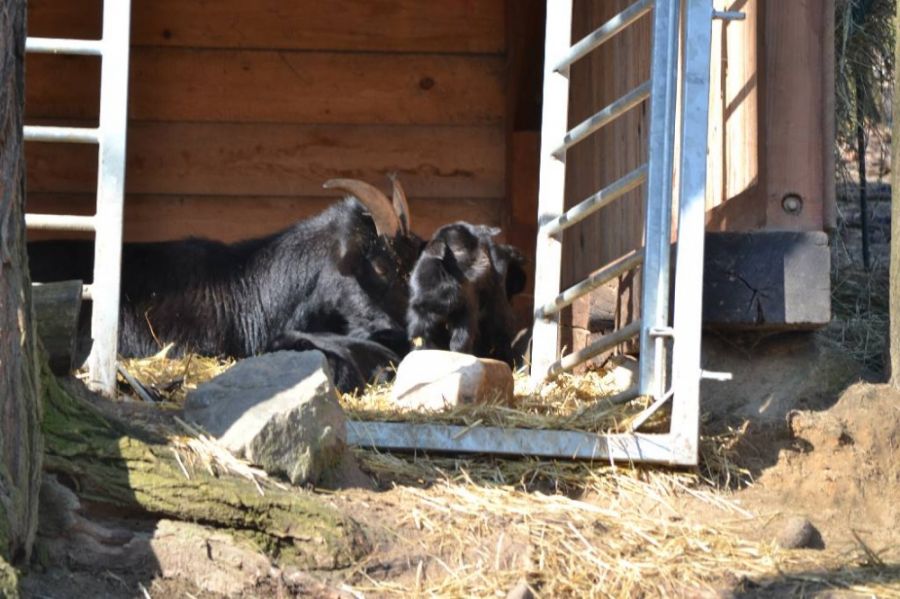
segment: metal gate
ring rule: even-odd
[[[604,435],[585,432],[357,421],[349,423],[349,442],[386,449],[468,452],[696,465],[699,429],[699,384],[702,376],[727,377],[701,371],[700,358],[707,134],[711,29],[712,18],[741,18],[735,13],[714,13],[711,0],[639,0],[578,42],[571,46],[572,0],[552,0],[547,11],[535,299],[531,376],[533,385],[637,336],[641,347],[639,384],[612,400],[626,401],[641,395],[651,396],[653,402],[634,422],[630,433]],[[567,130],[570,67],[652,10],[651,78],[572,129]],[[647,99],[650,113],[648,162],[569,209],[564,211],[565,152]],[[569,289],[560,291],[562,231],[643,184],[645,201],[644,248],[620,258]],[[559,356],[559,310],[612,279],[640,265],[642,272],[642,317],[572,354]],[[636,431],[665,402],[673,401],[670,433],[647,434]],[[669,320],[670,267],[670,241],[676,232],[674,318]],[[676,170],[676,91],[681,91],[678,165]],[[672,202],[678,205],[677,231],[671,230]],[[678,172],[678,191],[674,194],[673,173]],[[682,57],[679,79],[679,32]]]
[[[26,227],[33,229],[93,232],[95,236],[94,281],[83,288],[83,296],[93,301],[91,331],[93,343],[88,362],[91,387],[109,395],[115,390],[122,238],[128,84],[130,13],[130,0],[104,0],[103,5],[103,31],[101,40],[84,40],[28,37],[26,41],[26,52],[39,53],[97,56],[102,60],[99,127],[24,126],[25,141],[97,144],[99,153],[96,213],[92,216],[41,214],[26,214]]]

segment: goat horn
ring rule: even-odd
[[[342,190],[356,197],[368,210],[374,221],[378,234],[383,236],[394,237],[402,227],[399,218],[391,206],[391,202],[384,193],[375,187],[363,181],[352,179],[339,178],[337,179],[330,179],[323,184],[324,188]]]
[[[409,234],[411,229],[410,209],[405,191],[400,183],[398,176],[396,172],[392,172],[387,175],[392,182],[393,192],[393,208],[399,219],[404,234]]]

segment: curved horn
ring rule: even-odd
[[[405,191],[400,183],[396,172],[387,174],[392,183],[393,191],[393,208],[399,219],[404,234],[409,234],[411,229],[410,211]]]
[[[356,197],[368,210],[372,217],[379,235],[394,237],[402,227],[399,218],[392,208],[390,200],[377,188],[363,181],[352,179],[337,178],[339,179],[330,179],[323,184],[324,188],[342,190]]]

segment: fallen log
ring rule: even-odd
[[[154,407],[137,404],[130,405],[80,396],[61,387],[49,371],[44,370],[45,414],[43,429],[45,437],[45,470],[73,489],[82,502],[128,512],[141,512],[155,517],[199,523],[220,529],[251,541],[281,566],[293,566],[305,569],[331,569],[347,567],[367,553],[370,547],[364,531],[355,521],[326,504],[310,492],[297,489],[268,487],[262,494],[252,482],[207,468],[177,445],[179,432],[168,415]]]

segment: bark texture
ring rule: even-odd
[[[108,409],[125,410],[127,405],[101,404],[70,394],[60,387],[48,369],[44,371],[46,414],[43,425],[46,447],[44,468],[74,490],[82,502],[110,511],[136,512],[167,519],[200,523],[252,541],[279,565],[324,570],[347,567],[370,550],[369,540],[359,525],[309,492],[293,489],[266,488],[264,496],[246,480],[227,475],[215,476],[209,472],[202,460],[170,443],[179,432],[169,423],[169,416],[151,407],[153,422],[141,421],[141,415],[132,412],[113,417]]]
[[[900,79],[895,72],[893,100],[892,147],[891,155],[895,158],[891,174],[892,195],[891,210],[891,228],[889,302],[890,310],[890,332],[889,343],[890,361],[889,368],[891,385],[900,389],[900,164],[896,161],[900,153]],[[895,68],[900,62],[900,33],[895,38]],[[895,32],[900,31],[900,0],[897,1]]]
[[[40,396],[37,345],[31,310],[30,285],[26,259],[24,215],[25,186],[23,149],[25,2],[21,0],[0,0],[0,558],[15,565],[29,557],[36,528],[41,465]]]

